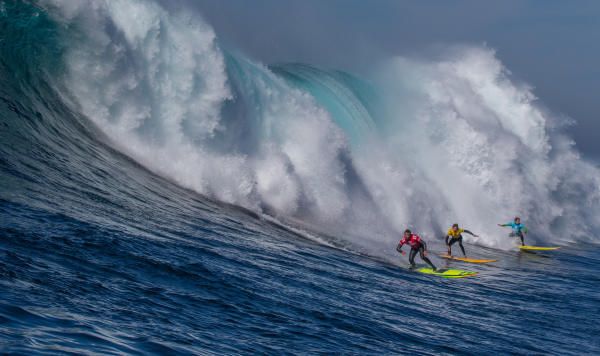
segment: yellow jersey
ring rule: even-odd
[[[460,236],[465,230],[460,228],[455,231],[451,228],[450,228],[447,233],[447,236],[449,236],[453,238],[456,237]]]

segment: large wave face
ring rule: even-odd
[[[581,159],[569,139],[560,133],[562,121],[538,105],[530,87],[515,82],[490,49],[483,47],[451,48],[437,60],[394,58],[372,69],[371,77],[360,79],[343,72],[322,70],[305,65],[283,65],[270,68],[221,47],[213,30],[195,15],[182,10],[167,10],[158,3],[132,0],[70,2],[51,0],[38,2],[62,28],[62,74],[55,77],[65,105],[89,119],[106,137],[100,138],[152,171],[190,189],[217,200],[241,206],[339,236],[357,247],[377,253],[387,253],[398,232],[409,226],[426,235],[437,238],[448,225],[456,221],[480,233],[479,243],[503,247],[511,245],[495,223],[503,223],[521,214],[538,240],[565,237],[569,240],[586,238],[600,227],[598,215],[600,200],[598,169]]]

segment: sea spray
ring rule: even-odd
[[[221,47],[213,30],[198,17],[162,8],[158,3],[135,1],[86,2],[66,7],[59,1],[48,5],[58,20],[72,26],[74,32],[67,48],[65,84],[77,108],[108,136],[110,143],[154,172],[212,198],[267,213],[283,221],[296,221],[345,240],[372,253],[389,254],[399,231],[409,226],[432,239],[438,239],[448,225],[456,221],[477,231],[481,236],[476,242],[509,249],[513,244],[495,224],[521,214],[530,226],[533,239],[566,235],[573,239],[585,238],[600,225],[594,213],[599,207],[598,170],[579,158],[568,139],[555,128],[556,117],[539,107],[530,88],[514,81],[491,49],[484,47],[451,48],[438,59],[395,58],[371,70],[374,75],[360,80],[349,74],[297,65],[270,68]]]

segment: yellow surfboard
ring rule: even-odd
[[[477,259],[458,257],[452,256],[445,254],[441,254],[440,257],[447,259],[471,263],[484,263],[497,262],[497,260],[493,259]]]
[[[444,278],[461,278],[473,276],[477,275],[477,272],[466,271],[462,270],[450,269],[438,269],[435,271],[429,267],[423,267],[425,268],[420,268],[415,271],[422,273],[433,275],[440,276]]]
[[[529,251],[547,251],[556,250],[560,248],[561,247],[549,247],[531,246],[526,245],[524,246],[520,246],[521,251],[522,250]]]

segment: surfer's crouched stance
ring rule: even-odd
[[[519,217],[515,217],[514,221],[504,224],[498,224],[499,226],[504,227],[512,227],[512,232],[508,235],[511,237],[516,237],[516,236],[520,237],[522,247],[523,245],[524,247],[524,236],[527,232],[527,229],[524,224],[521,224],[521,220]]]
[[[445,242],[448,247],[448,255],[452,257],[451,247],[454,243],[458,242],[464,256],[466,258],[466,253],[462,243],[463,238],[462,235],[463,232],[471,235],[475,237],[479,237],[468,230],[459,228],[459,226],[456,222],[448,231],[445,238]]]
[[[415,265],[414,259],[418,251],[419,251],[421,259],[431,266],[435,272],[436,268],[430,260],[426,257],[427,253],[427,247],[425,242],[416,234],[412,234],[410,229],[405,230],[403,238],[400,241],[396,249],[399,252],[404,255],[406,253],[402,249],[403,244],[408,244],[411,248],[409,255],[409,262],[414,269]]]

